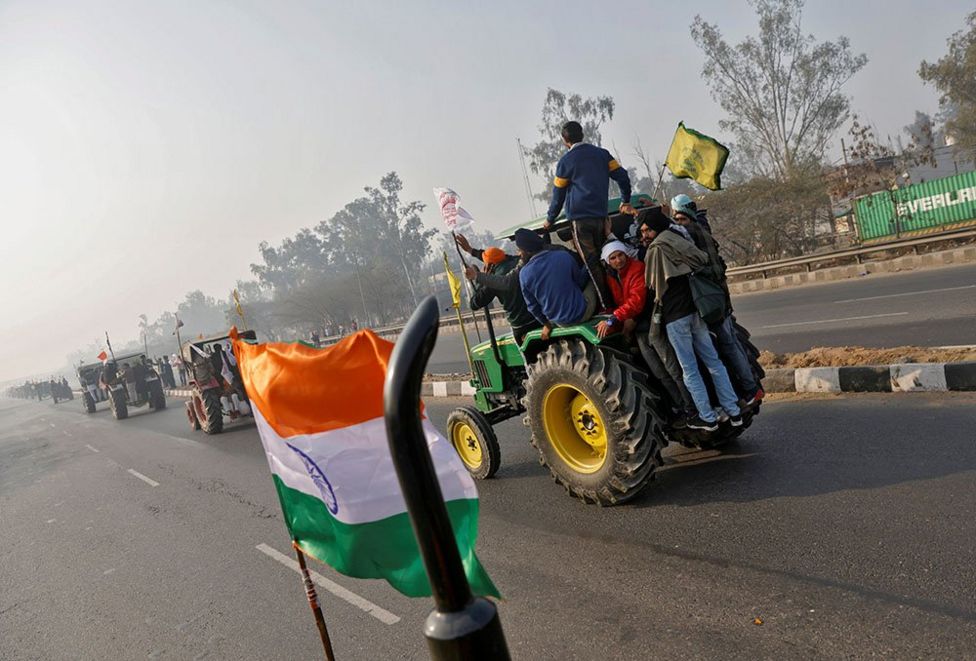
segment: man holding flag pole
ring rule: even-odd
[[[452,235],[463,270],[469,266],[457,244],[457,231],[467,228],[474,222],[474,217],[459,204],[459,195],[450,188],[434,188],[433,191],[443,218]],[[479,324],[476,317],[472,315],[479,342],[482,341]],[[449,279],[451,275],[450,269],[445,261]],[[460,304],[459,300],[454,306],[458,308],[460,316]],[[470,297],[471,293],[466,282],[465,287]]]

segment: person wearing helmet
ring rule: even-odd
[[[697,205],[687,194],[680,194],[673,197],[671,201],[672,214],[682,213],[690,220],[710,233],[711,229],[704,210],[698,210]]]

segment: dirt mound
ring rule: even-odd
[[[906,363],[935,363],[969,361],[976,361],[976,347],[953,349],[908,346],[880,349],[844,346],[846,347],[816,347],[806,352],[778,354],[763,350],[758,360],[765,368],[804,368],[809,367],[879,365]]]

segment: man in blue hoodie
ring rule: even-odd
[[[537,233],[524,228],[516,231],[514,238],[524,264],[519,272],[519,280],[526,307],[542,326],[542,339],[548,340],[553,326],[569,326],[583,323],[593,317],[597,306],[596,291],[585,269],[567,249],[557,247],[547,248]]]
[[[569,151],[561,157],[556,168],[553,193],[544,228],[548,230],[557,219],[565,203],[566,215],[572,226],[574,242],[598,294],[601,310],[610,308],[613,302],[600,257],[601,249],[609,233],[608,210],[609,182],[611,178],[618,183],[621,194],[620,212],[635,215],[635,211],[631,205],[631,185],[629,175],[606,149],[585,143],[582,126],[577,121],[569,121],[562,128],[563,142]]]

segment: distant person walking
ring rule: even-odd
[[[635,215],[635,211],[631,205],[631,185],[629,175],[606,149],[585,143],[582,126],[577,121],[569,121],[562,128],[563,142],[569,151],[560,158],[556,168],[553,192],[544,228],[550,230],[565,205],[566,217],[570,222],[577,251],[584,262],[590,279],[596,288],[600,308],[606,310],[614,304],[601,261],[601,249],[609,234],[608,201],[610,178],[617,182],[621,192],[620,212]]]
[[[187,379],[186,370],[184,365],[178,354],[174,353],[170,358],[169,363],[171,367],[179,377],[180,386],[187,386]]]

